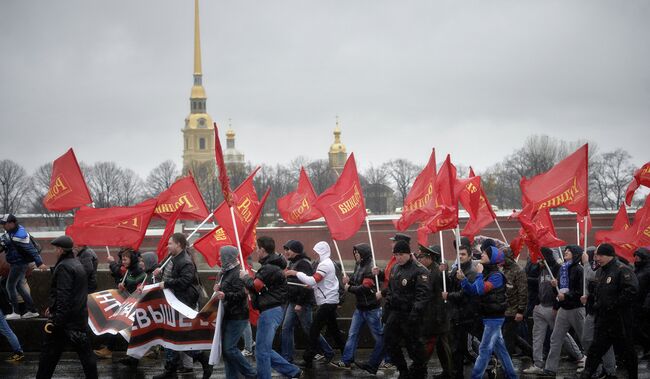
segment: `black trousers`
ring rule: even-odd
[[[585,369],[581,377],[589,377],[596,372],[597,368],[600,363],[603,356],[612,345],[617,358],[624,360],[625,366],[628,372],[627,378],[634,379],[638,378],[638,361],[634,345],[634,338],[622,318],[615,315],[611,318],[601,319],[597,316],[594,329],[594,339],[588,351]]]
[[[425,349],[427,356],[427,362],[430,360],[434,349],[435,348],[439,361],[443,370],[442,375],[449,378],[453,378],[453,369],[452,354],[449,341],[449,333],[440,333],[442,334],[437,334],[425,339]]]
[[[337,310],[338,304],[323,304],[318,307],[309,331],[309,344],[303,355],[304,360],[307,362],[311,362],[319,349],[319,341],[322,329],[327,326],[327,332],[336,345],[338,349],[343,350],[345,345],[345,341],[338,326],[337,317]]]
[[[384,331],[385,345],[390,356],[392,362],[397,368],[401,375],[408,375],[409,379],[424,379],[427,375],[427,355],[424,344],[421,339],[421,325],[418,324],[414,325],[408,321],[408,315],[391,312],[387,319]],[[412,362],[410,369],[407,365],[401,346],[402,340]]]
[[[469,355],[468,346],[468,338],[472,333],[474,326],[470,323],[460,323],[458,324],[452,324],[450,332],[450,345],[452,356],[454,378],[460,379],[464,378],[464,358]]]
[[[68,344],[76,352],[82,365],[86,378],[98,378],[96,359],[89,339],[85,331],[78,331],[55,328],[51,334],[45,333],[44,334],[36,379],[48,379],[52,377],[56,367],[65,348]]]
[[[502,331],[506,346],[507,350],[511,357],[516,353],[516,347],[518,346],[523,354],[527,356],[532,357],[532,348],[528,342],[519,335],[521,323],[527,322],[524,319],[520,322],[515,321],[514,316],[506,316],[505,321],[502,327]]]

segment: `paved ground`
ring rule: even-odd
[[[98,360],[99,378],[150,378],[154,375],[162,372],[162,360],[143,359],[136,371],[123,366],[116,361],[123,355],[114,354],[115,364],[108,360]],[[13,379],[31,378],[35,377],[38,365],[38,353],[28,354],[23,362],[16,364],[10,364],[0,361],[0,378]],[[373,378],[367,372],[356,369],[350,370],[343,370],[321,364],[315,364],[314,369],[304,377],[309,378]],[[83,372],[74,353],[65,353],[55,373],[54,378],[83,378]],[[557,378],[573,378],[575,374],[575,364],[563,360]],[[639,367],[639,378],[650,378],[650,371],[647,361],[643,361]],[[530,360],[525,359],[514,359],[515,365],[519,372],[530,365]],[[397,373],[391,370],[378,372],[377,378],[397,378]],[[429,372],[430,376],[441,371],[436,358],[430,365]],[[216,368],[212,378],[224,378],[223,365]],[[201,373],[200,365],[196,364],[194,377],[201,378]],[[468,378],[471,370],[471,366],[466,366],[465,377]],[[535,376],[520,375],[523,379],[535,378]],[[362,351],[361,356],[365,358],[370,351]],[[192,375],[183,375],[178,378],[192,378]],[[625,378],[624,372],[619,372],[619,378]],[[274,377],[280,376],[274,373]]]

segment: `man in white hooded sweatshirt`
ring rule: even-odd
[[[320,241],[314,246],[313,250],[317,255],[318,264],[314,274],[310,277],[304,273],[286,269],[285,274],[288,276],[295,276],[303,283],[312,287],[318,308],[309,332],[309,344],[303,355],[306,369],[312,367],[313,360],[319,346],[319,340],[321,331],[326,325],[329,334],[339,349],[343,349],[344,341],[338,326],[336,312],[339,302],[339,284],[334,263],[330,258],[331,251],[328,243],[324,241]],[[326,362],[328,363],[332,360],[333,356],[326,356]]]

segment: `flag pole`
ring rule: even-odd
[[[197,233],[200,228],[211,218],[213,217],[213,213],[211,211],[210,214],[191,232],[187,238],[188,241],[193,235]]]
[[[499,230],[504,242],[505,242],[506,245],[509,245],[509,242],[508,242],[502,229],[500,226],[500,225],[497,218],[494,219],[494,220]]]
[[[377,267],[375,259],[375,257],[372,238],[369,223],[368,216],[365,217],[365,218],[368,234],[370,245],[371,252],[372,256],[372,261],[373,267]],[[379,283],[378,279],[378,275],[375,275],[375,279],[377,291],[380,291]]]
[[[343,262],[338,245],[337,244],[336,240],[333,239],[333,242],[339,259],[343,273],[343,276],[347,277],[347,275]]]
[[[442,231],[439,231],[440,244],[441,250],[441,263],[445,263],[446,264],[444,252],[444,242],[442,236]],[[443,292],[447,292],[446,285],[446,274],[445,276],[443,272],[442,278],[443,286]]]
[[[457,267],[460,268],[460,229],[458,224],[457,226],[455,235],[456,243],[456,251],[457,255],[456,260]]]
[[[576,235],[577,245],[580,245],[581,242],[579,234],[580,233],[580,229],[579,222],[576,222]]]
[[[234,207],[230,206],[230,211],[236,240],[239,253],[239,255],[241,262],[241,270],[245,272],[245,264],[243,254],[241,247],[241,243],[239,237],[235,216],[234,209]]]
[[[588,225],[588,221],[587,216],[584,216],[584,251],[586,254],[587,248],[587,239]],[[583,272],[583,295],[587,295],[587,285],[586,274],[585,276]]]
[[[546,260],[544,259],[542,259],[552,279],[555,280],[555,278]],[[556,286],[555,288],[558,293],[559,293],[559,291]]]
[[[112,256],[110,254],[110,250],[108,246],[109,245],[104,246],[106,247],[107,257],[108,257]]]

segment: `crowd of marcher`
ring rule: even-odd
[[[398,233],[392,239],[393,264],[386,269],[377,267],[369,244],[354,245],[355,268],[348,274],[331,256],[330,245],[323,240],[308,250],[298,240],[288,240],[278,254],[274,239],[260,235],[252,258],[261,266],[255,271],[243,270],[236,247],[227,246],[220,249],[220,277],[214,287],[215,297],[223,303],[222,354],[226,378],[270,378],[273,370],[288,378],[300,378],[319,362],[343,370],[360,369],[374,375],[380,370],[393,369],[399,378],[417,379],[430,377],[427,368],[434,351],[442,369],[434,378],[464,378],[465,366],[472,365],[471,378],[494,377],[500,369],[508,379],[519,377],[510,357],[530,357],[532,364],[522,370],[524,374],[555,377],[563,351],[574,361],[577,378],[617,377],[617,369],[628,378],[637,378],[639,361],[650,357],[650,251],[640,247],[635,253],[635,262],[623,262],[608,243],[584,250],[575,244],[553,249],[541,247],[542,260],[521,265],[505,242],[481,236],[454,241],[453,263],[443,260],[440,246],[420,246],[413,250],[409,235]],[[97,255],[86,246],[76,246],[70,237],[60,236],[51,242],[58,261],[50,268],[52,276],[37,378],[51,378],[66,345],[77,353],[87,378],[97,378],[96,358],[111,358],[117,337],[93,351],[93,339],[88,327],[87,295],[97,290]],[[116,259],[110,259],[110,270],[118,289],[131,293],[153,281],[170,290],[185,305],[198,310],[202,287],[194,259],[185,236],[176,232],[168,242],[170,261],[160,269],[155,253],[143,253],[125,248]],[[11,268],[4,275],[5,288],[0,315],[0,332],[6,337],[13,351],[6,361],[18,362],[25,358],[20,344],[7,321],[39,317],[24,276],[30,266],[45,270],[38,245],[12,214],[0,219],[6,233],[0,238],[0,246]],[[164,371],[153,378],[170,378],[193,370],[193,361],[200,362],[204,379],[214,373],[206,351],[176,351],[164,348]],[[347,334],[342,332],[338,311],[346,298],[353,298],[356,303]],[[357,351],[360,333],[365,324],[375,344],[366,360],[360,360]],[[294,336],[301,332],[307,341],[301,359],[296,359]],[[259,313],[254,345],[251,332],[249,301]],[[137,367],[138,359],[127,357],[119,362]],[[279,328],[280,351],[274,350],[273,343]],[[243,338],[245,349],[239,347]]]

